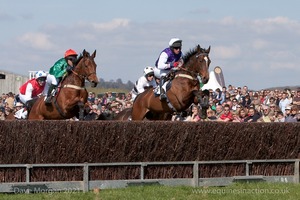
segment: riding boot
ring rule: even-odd
[[[51,104],[52,96],[53,91],[56,89],[56,85],[52,84],[51,84],[48,90],[47,94],[47,98],[45,100],[45,104]]]
[[[164,89],[163,90],[164,79],[163,75],[160,80],[160,86],[159,84],[160,88],[160,98],[159,96],[160,100],[164,100],[167,99],[166,93]]]

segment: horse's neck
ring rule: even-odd
[[[189,66],[183,66],[183,69],[180,70],[176,73],[181,74],[187,74],[193,76],[193,77],[197,77],[197,73],[192,69],[191,68],[193,67]]]
[[[85,84],[84,80],[77,75],[76,75],[73,73],[69,74],[62,82],[62,85],[66,85],[68,84],[75,85],[80,87],[84,87]]]

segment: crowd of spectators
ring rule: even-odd
[[[192,105],[190,109],[186,112],[177,114],[173,116],[172,120],[193,121],[208,121],[231,122],[300,122],[300,87],[296,90],[292,90],[288,88],[281,90],[276,89],[274,90],[264,90],[256,91],[248,90],[248,86],[240,87],[235,87],[229,84],[228,88],[226,87],[216,89],[216,91],[210,90],[209,103],[209,107],[207,111],[207,119],[202,119],[199,117],[195,117],[195,112],[199,113],[200,105]]]
[[[214,91],[210,89],[209,106],[206,119],[201,119],[201,107],[198,105],[192,104],[189,109],[183,112],[173,114],[172,121],[191,121],[195,122],[206,121],[235,122],[296,122],[300,121],[300,88],[296,90],[292,90],[287,88],[282,90],[275,89],[273,90],[263,90],[257,91],[249,90],[247,86],[241,87],[235,87],[229,84],[228,87],[219,88]],[[85,116],[84,120],[109,120],[114,118],[123,109],[132,107],[132,100],[130,91],[128,94],[120,93],[113,96],[111,91],[104,93],[104,96],[99,97],[93,92],[89,92],[87,104],[85,112]],[[17,111],[24,105],[15,104],[15,94],[11,92],[7,93],[3,93],[0,99],[0,120],[5,120],[8,115]],[[69,120],[79,120],[75,117]]]

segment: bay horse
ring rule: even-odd
[[[166,92],[167,96],[167,101],[160,101],[159,95],[154,94],[153,89],[148,89],[143,92],[136,97],[134,101],[131,114],[132,120],[143,120],[146,116],[148,112],[159,114],[171,113],[176,112],[181,112],[187,109],[193,103],[200,103],[202,110],[202,118],[206,118],[206,110],[208,106],[208,98],[207,93],[202,92],[200,89],[200,84],[199,75],[203,84],[207,83],[209,79],[209,66],[211,62],[209,57],[210,47],[207,49],[203,49],[198,45],[193,49],[192,49],[183,56],[183,65],[179,69],[168,74],[170,78],[171,85],[170,89]]]
[[[43,96],[37,99],[37,100],[33,105],[29,113],[28,118],[30,120],[54,120],[69,119],[75,116],[79,116],[79,119],[83,119],[83,115],[84,107],[87,101],[88,93],[85,87],[85,82],[86,80],[90,82],[92,87],[96,87],[99,81],[96,72],[96,68],[97,66],[94,60],[96,56],[96,49],[91,56],[87,51],[83,50],[82,54],[79,57],[75,62],[75,65],[71,71],[62,81],[58,89],[59,89],[57,95],[52,99],[52,103],[49,105],[45,104]]]

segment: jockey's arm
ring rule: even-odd
[[[138,94],[139,94],[145,91],[144,87],[147,86],[148,86],[147,81],[145,77],[142,77],[138,79],[137,83],[136,88],[138,92]]]
[[[28,83],[26,89],[24,97],[26,100],[27,101],[32,99],[32,95],[33,87],[31,83]]]
[[[168,57],[168,55],[164,52],[162,52],[159,58],[158,62],[157,66],[158,64],[157,68],[161,70],[162,69],[169,69],[170,67],[170,63],[167,63]]]

